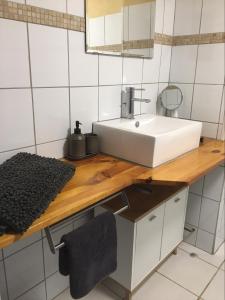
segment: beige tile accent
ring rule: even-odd
[[[199,34],[193,35],[175,36],[173,38],[173,46],[186,45],[193,45],[210,44],[221,43],[225,43],[225,32],[219,32],[217,33],[213,33]]]
[[[85,32],[85,18],[65,13],[63,13],[43,8],[41,8],[29,5],[12,2],[13,1],[0,0],[0,18],[4,18],[19,21],[62,28],[76,31]],[[149,48],[153,47],[153,43],[172,46],[187,45],[212,44],[217,43],[225,43],[225,32],[218,32],[216,33],[211,33],[191,35],[173,36],[157,33],[155,33],[154,39],[137,40],[126,42],[124,44],[124,49],[140,49]],[[115,45],[108,45],[92,48],[95,50],[118,52],[121,48],[121,44],[117,44]]]
[[[37,24],[50,26],[67,29],[84,32],[85,30],[85,18],[77,16],[63,13],[55,11],[28,5],[12,2],[13,1],[0,0],[0,17],[13,20],[27,22]]]

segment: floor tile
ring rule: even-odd
[[[221,267],[222,270],[225,270],[225,263],[223,263],[223,265]]]
[[[192,257],[186,252],[178,248],[178,254],[170,256],[168,260],[159,268],[158,272],[162,274],[195,294],[200,295],[212,277],[216,272],[217,268],[203,261],[196,257]]]
[[[146,299],[159,300],[194,300],[198,298],[178,285],[169,280],[163,276],[157,273],[155,273],[134,295],[131,300],[142,300]]]
[[[225,275],[224,271],[220,270],[219,270],[215,277],[210,284],[206,290],[203,294],[202,298],[205,300],[224,300],[225,295],[224,290]]]
[[[98,286],[91,292],[87,296],[82,298],[82,300],[119,300],[119,298],[115,295],[113,294],[105,288],[101,286]],[[64,291],[64,292],[54,299],[55,300],[70,300],[74,299],[70,296],[70,292],[68,288],[67,290]],[[185,298],[184,300],[186,300]]]
[[[201,259],[217,267],[219,267],[224,260],[225,259],[225,255],[224,250],[225,252],[224,245],[224,244],[222,245],[216,253],[215,255],[212,255],[191,245],[184,242],[180,244],[179,248],[189,253],[195,253]]]

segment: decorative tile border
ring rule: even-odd
[[[212,33],[200,34],[192,35],[174,36],[173,39],[173,46],[188,45],[193,45],[210,44],[221,43],[225,43],[225,32],[219,32],[217,33]]]
[[[5,0],[0,0],[0,18],[8,19],[36,24],[50,26],[72,30],[76,31],[85,32],[85,18],[65,13],[63,13],[47,9]],[[154,43],[164,45],[174,46],[187,45],[214,44],[215,43],[225,43],[225,32],[220,32],[216,33],[211,33],[191,35],[173,36],[157,33],[155,32]],[[140,49],[149,48],[153,47],[153,39],[147,39],[145,40],[137,40],[133,41],[125,42],[124,47],[126,49]],[[121,48],[121,44],[115,45],[107,45],[100,47],[102,51],[109,50],[113,52],[118,52]],[[92,49],[95,50],[100,50],[98,46]]]
[[[37,24],[50,26],[67,29],[84,32],[85,30],[85,21],[83,17],[76,16],[55,11],[28,5],[12,2],[13,1],[0,0],[0,18],[4,18],[19,21],[27,22]]]

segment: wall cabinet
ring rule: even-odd
[[[185,219],[187,198],[188,188],[183,188],[174,195],[164,200],[156,207],[135,222],[133,222],[125,217],[120,215],[116,216],[118,241],[118,268],[111,276],[111,278],[128,290],[132,292],[157,266],[164,258],[174,250],[183,239],[184,223]],[[141,199],[137,199],[137,201],[141,201]]]

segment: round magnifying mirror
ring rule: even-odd
[[[160,96],[159,94],[160,102],[163,108],[166,109],[166,114],[171,116],[181,105],[183,101],[183,96],[182,92],[180,88],[174,85],[172,85],[167,87],[161,92]]]

